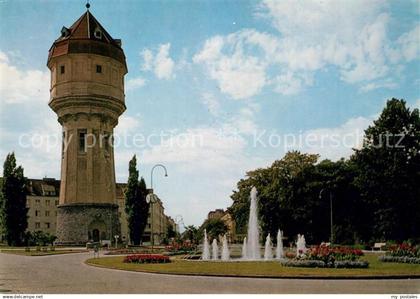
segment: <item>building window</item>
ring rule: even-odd
[[[39,210],[35,210],[35,215],[37,218],[40,214],[40,211]]]
[[[45,216],[48,217],[50,216],[50,211],[45,211]]]
[[[36,222],[35,224],[35,228],[38,228],[39,230],[40,226],[40,222]]]
[[[46,205],[49,206],[50,206],[50,200],[46,200]]]
[[[86,140],[87,130],[85,129],[81,129],[83,130],[79,130],[79,152],[86,152]]]
[[[55,204],[56,206],[60,203],[59,202],[58,200],[55,200]]]
[[[60,67],[60,74],[64,74],[65,72],[65,67],[66,66],[62,65]]]
[[[36,199],[35,202],[38,206],[40,203],[40,199]]]
[[[102,73],[102,66],[100,65],[96,65],[96,73]]]
[[[94,34],[95,38],[100,39],[102,38],[102,33],[100,29],[98,28],[96,28],[94,32]]]
[[[50,227],[50,223],[48,222],[45,223],[45,228],[49,229]]]

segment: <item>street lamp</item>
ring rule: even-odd
[[[333,195],[331,190],[328,190],[329,194],[330,208],[330,242],[332,247],[333,241],[334,243],[333,225],[333,210],[332,201]],[[319,197],[321,200],[323,196],[323,193],[327,190],[324,188],[320,190]]]
[[[165,177],[167,177],[168,176],[166,167],[164,165],[160,164],[157,164],[153,166],[151,170],[151,188],[153,193],[153,173],[156,167],[160,167],[164,169],[165,173]]]
[[[152,193],[154,192],[153,191],[146,196],[146,201],[149,205],[150,203],[151,217],[151,230],[150,234],[151,238],[152,252],[153,252],[154,243],[153,230],[153,215],[154,213],[153,208],[153,204],[157,202],[158,199],[156,195]]]
[[[114,235],[115,243],[115,248],[117,248],[117,244],[119,236],[120,235]]]
[[[166,167],[164,165],[160,164],[157,164],[153,166],[151,170],[151,193],[148,194],[146,198],[147,203],[150,203],[151,217],[151,237],[152,251],[153,253],[154,242],[154,238],[153,234],[154,232],[153,227],[154,229],[153,216],[154,213],[153,208],[153,204],[157,202],[158,199],[156,195],[153,194],[153,175],[155,168],[160,167],[164,169],[165,173],[165,177],[167,177],[168,176]]]

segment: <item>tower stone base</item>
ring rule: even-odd
[[[113,240],[115,235],[120,235],[120,226],[118,214],[118,205],[114,204],[91,204],[83,204],[59,205],[57,211],[57,228],[56,226],[57,239],[56,243],[60,245],[84,245],[88,242],[92,241],[97,242],[104,240]]]

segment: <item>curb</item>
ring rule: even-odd
[[[310,276],[312,275],[304,276],[270,276],[248,275],[221,274],[212,274],[190,273],[180,273],[162,272],[158,272],[143,270],[129,270],[117,268],[113,268],[95,264],[91,263],[87,260],[83,263],[89,266],[105,269],[122,271],[131,272],[146,273],[147,274],[183,276],[206,277],[215,277],[220,278],[224,277],[233,278],[246,278],[269,279],[285,279],[308,280],[399,280],[420,279],[420,274],[416,275],[390,275],[358,276]]]

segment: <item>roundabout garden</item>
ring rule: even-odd
[[[233,277],[298,278],[348,279],[391,278],[420,278],[420,264],[414,264],[387,262],[383,262],[378,258],[382,255],[375,253],[365,253],[362,259],[369,264],[369,268],[311,267],[290,267],[283,265],[278,261],[210,261],[198,261],[178,259],[174,257],[169,258],[159,254],[153,255],[147,254],[144,259],[135,256],[137,255],[107,257],[86,260],[86,264],[99,267],[139,272],[182,275],[219,276]],[[154,259],[149,256],[156,256]]]

